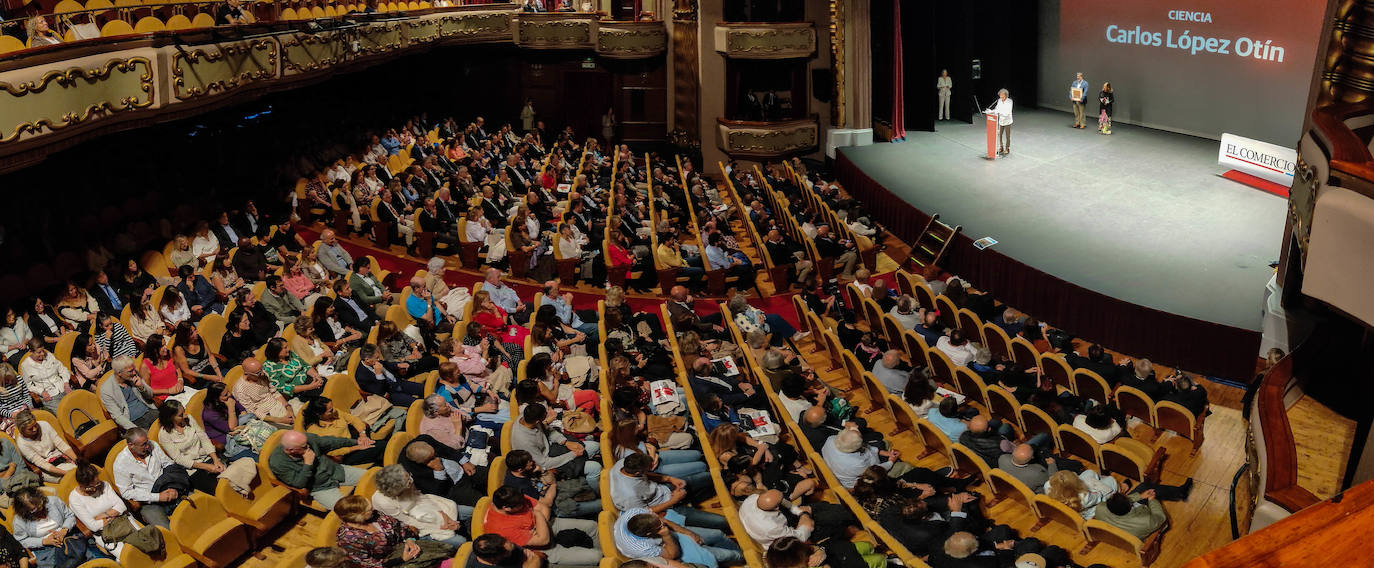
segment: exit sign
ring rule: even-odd
[[[597,65],[595,61],[582,61],[581,64],[581,68],[586,69],[596,69]]]

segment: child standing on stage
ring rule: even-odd
[[[1110,82],[1105,82],[1099,95],[1100,108],[1099,117],[1099,133],[1109,135],[1111,134],[1111,121],[1113,109],[1114,97],[1113,91]]]

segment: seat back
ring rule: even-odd
[[[377,491],[376,476],[380,472],[381,468],[374,467],[367,470],[354,487],[352,494],[364,497],[371,499],[373,495]]]
[[[1199,420],[1186,408],[1176,403],[1168,401],[1160,401],[1155,404],[1156,427],[1163,430],[1170,430],[1193,442],[1192,455],[1196,454],[1203,443],[1203,422]]]
[[[1039,361],[1039,353],[1031,342],[1022,337],[1018,336],[1011,338],[1010,347],[1013,359],[1018,364],[1028,369],[1034,367],[1038,367]]]
[[[322,520],[316,532],[315,546],[320,547],[331,547],[337,545],[337,539],[338,531],[342,523],[341,519],[336,513],[331,510]]]
[[[876,336],[883,337],[885,333],[883,326],[883,317],[884,313],[876,300],[869,298],[862,298],[862,305],[866,315],[866,319],[869,323],[870,328]]]
[[[1035,504],[1035,495],[1033,491],[1020,481],[1001,469],[991,469],[987,477],[988,482],[994,498],[999,501],[1004,500],[1011,500],[1019,503],[1035,515],[1037,511]]]
[[[1020,403],[1014,396],[999,385],[987,386],[985,390],[987,398],[989,411],[992,416],[1015,425],[1024,430],[1025,426],[1021,419]]]
[[[1149,395],[1138,389],[1120,384],[1115,391],[1115,399],[1117,407],[1127,416],[1132,416],[1138,418],[1152,427],[1156,425],[1154,406],[1153,402]]]
[[[917,428],[926,446],[926,454],[937,453],[953,463],[953,459],[951,455],[951,447],[954,445],[945,433],[924,419],[917,422]]]
[[[1055,385],[1074,393],[1075,387],[1072,377],[1073,371],[1064,356],[1056,353],[1045,353],[1040,355],[1039,361],[1039,365],[1045,375],[1048,376]]]
[[[1108,404],[1110,389],[1106,381],[1098,374],[1090,370],[1081,368],[1073,371],[1074,392],[1082,399],[1091,399],[1103,404]]]
[[[1114,442],[1110,442],[1100,446],[1100,451],[1103,473],[1111,472],[1140,482],[1145,481],[1148,462],[1140,457],[1136,452],[1129,450]]]
[[[801,299],[800,295],[792,295],[791,302],[798,321],[800,325],[798,331],[804,333],[813,331],[811,322],[808,316],[810,313]]]
[[[423,408],[423,400],[416,399],[408,408],[405,423],[405,431],[417,435],[419,434],[420,424],[424,417]]]
[[[347,410],[353,408],[355,404],[361,400],[362,393],[353,376],[345,373],[341,373],[330,376],[322,388],[321,395],[330,399],[337,408]]]
[[[927,355],[933,377],[938,383],[949,385],[954,385],[955,381],[954,372],[955,366],[950,357],[938,348],[933,347],[927,350]]]
[[[864,389],[869,399],[868,412],[875,412],[885,407],[885,403],[888,392],[885,386],[881,384],[871,372],[864,371],[862,374]]]
[[[917,281],[913,283],[913,295],[920,306],[928,311],[938,309],[934,293],[924,281]]]
[[[859,362],[856,356],[850,350],[843,350],[841,356],[843,363],[849,382],[851,388],[863,388],[863,375],[864,371],[863,367]]]
[[[894,316],[889,313],[880,315],[883,332],[889,343],[894,348],[898,348],[902,345],[903,341],[902,333],[903,329]]]
[[[1098,443],[1087,434],[1070,425],[1058,425],[1056,435],[1059,441],[1059,446],[1064,453],[1081,459],[1089,463],[1093,469],[1101,469],[1101,457]]]
[[[981,319],[978,315],[971,310],[966,308],[962,308],[957,311],[958,327],[969,340],[981,343],[986,344],[983,332],[983,327]]]
[[[495,490],[505,483],[504,481],[507,475],[507,468],[504,460],[504,456],[497,456],[491,462],[488,471],[488,480],[487,484],[488,490],[488,497],[492,496]]]
[[[921,335],[912,330],[903,330],[902,335],[902,343],[903,347],[906,352],[913,367],[928,367],[930,363],[928,354],[929,348],[924,339]]]
[[[919,430],[915,427],[919,420],[914,411],[905,401],[895,395],[889,394],[887,397],[888,407],[890,410],[896,427],[892,433],[894,435],[903,431],[912,432],[919,437]],[[925,441],[921,439],[923,446]]]
[[[206,347],[212,353],[219,353],[222,338],[226,330],[227,321],[224,315],[213,313],[207,313],[197,325],[197,332],[202,337]]]
[[[991,470],[983,459],[977,454],[962,444],[954,443],[951,448],[952,465],[958,473],[972,475],[979,482],[986,482]]]
[[[399,432],[392,435],[386,446],[384,452],[382,465],[384,466],[397,464],[400,456],[407,444],[415,438],[414,434],[407,432]]]
[[[1008,359],[1012,359],[1011,343],[1011,339],[1002,328],[990,322],[983,324],[982,328],[985,345],[989,350],[994,358]]]
[[[915,297],[914,290],[914,276],[904,269],[899,269],[895,272],[894,279],[896,280],[897,288],[900,294]]]
[[[986,408],[990,408],[990,403],[986,385],[980,377],[970,369],[961,366],[956,368],[954,374],[954,387],[962,394],[970,400]]]
[[[1058,443],[1056,434],[1057,424],[1048,414],[1039,408],[1029,404],[1019,406],[1019,408],[1024,436],[1031,436],[1041,433],[1047,433],[1056,438],[1056,447],[1058,447]]]
[[[1076,535],[1085,537],[1084,520],[1080,512],[1076,511],[1064,504],[1045,495],[1035,495],[1034,500],[1037,515],[1043,523],[1054,523],[1063,525],[1074,531]]]
[[[484,526],[486,516],[491,507],[491,499],[488,497],[481,497],[475,505],[473,513],[470,521],[470,534],[479,535],[485,533]]]
[[[1143,544],[1141,540],[1121,529],[1100,520],[1092,519],[1084,522],[1084,530],[1086,538],[1091,542],[1102,544],[1130,552],[1137,555],[1141,554]]]
[[[960,329],[960,324],[958,316],[958,309],[950,299],[942,294],[935,297],[935,302],[940,322],[947,328],[956,329]],[[974,336],[967,339],[974,340],[978,336]]]

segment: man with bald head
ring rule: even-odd
[[[694,305],[695,299],[684,286],[676,285],[669,290],[669,300],[667,304],[670,321],[680,326],[684,321],[688,327],[675,330],[680,332],[695,331],[702,337],[721,338],[725,331],[721,324],[721,316],[719,312],[706,315],[700,315]]]
[[[244,424],[252,418],[258,418],[280,428],[293,428],[295,418],[292,408],[282,393],[272,386],[271,382],[262,370],[262,363],[254,357],[248,357],[241,364],[242,378],[235,383],[232,389],[233,396],[245,409],[249,415],[241,419]]]
[[[770,490],[763,493],[751,495],[742,502],[739,508],[739,518],[746,531],[762,548],[766,548],[779,538],[790,537],[805,541],[810,540],[816,524],[810,507],[798,506],[787,501],[781,491]],[[788,521],[781,509],[784,505],[797,519],[794,525]]]
[[[375,443],[364,434],[356,440],[346,438],[308,434],[294,430],[287,430],[282,433],[279,445],[273,449],[268,459],[269,468],[279,481],[291,487],[308,491],[313,499],[327,509],[332,509],[335,503],[344,497],[340,486],[355,486],[367,470],[357,467],[341,465],[327,455],[334,450],[358,446],[364,450]]]
[[[527,305],[520,298],[517,292],[502,281],[502,271],[497,268],[489,268],[486,272],[482,290],[488,292],[491,301],[507,313],[514,321],[523,325],[530,318],[530,311]]]
[[[1002,454],[998,460],[998,467],[1025,484],[1037,493],[1042,493],[1045,485],[1051,475],[1058,471],[1055,459],[1047,456],[1042,464],[1035,461],[1035,449],[1029,444],[1018,444],[1011,454]]]
[[[321,234],[317,257],[321,265],[334,274],[341,276],[347,275],[351,268],[354,258],[341,246],[334,230],[326,228]]]
[[[1012,566],[1016,556],[1012,551],[1015,541],[1010,539],[995,541],[993,549],[987,553],[980,553],[979,539],[972,533],[965,531],[958,531],[950,535],[939,549],[932,551],[929,562],[934,568],[995,568]]]
[[[872,370],[875,378],[892,394],[901,397],[911,374],[911,368],[900,360],[902,352],[896,349],[890,349],[884,353],[880,360],[874,363]]]

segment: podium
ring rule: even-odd
[[[987,132],[986,137],[987,151],[986,158],[992,160],[996,160],[996,151],[998,118],[995,113],[984,113],[986,118],[986,128]]]

